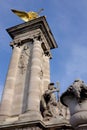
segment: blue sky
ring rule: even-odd
[[[0,0],[0,96],[2,93],[2,89],[3,89],[7,71],[12,51],[9,45],[10,41],[12,41],[12,40],[8,34],[5,29],[22,23],[24,22],[17,17],[17,16],[12,13],[10,9],[15,9],[29,11],[34,10],[32,11],[37,11],[41,8],[44,8],[44,12],[40,15],[45,15],[47,18],[47,20],[52,32],[59,47],[56,49],[52,50],[53,59],[52,59],[50,63],[51,63],[50,70],[51,68],[51,81],[55,83],[58,81],[60,82],[61,93],[66,90],[69,85],[76,79],[79,78],[83,80],[87,83],[87,0]]]

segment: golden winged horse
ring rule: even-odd
[[[34,19],[38,18],[40,13],[42,13],[40,12],[44,10],[45,9],[41,9],[37,12],[29,11],[30,12],[21,11],[13,9],[11,9],[11,11],[21,18],[23,20],[26,22],[27,22]]]

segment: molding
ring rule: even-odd
[[[9,34],[12,38],[12,39],[16,39],[14,38],[18,36],[21,34],[21,35],[25,33],[30,32],[34,30],[40,29],[42,32],[43,36],[44,36],[49,47],[51,49],[57,48],[58,46],[51,31],[49,26],[47,22],[45,17],[43,16],[38,18],[37,18],[28,22],[20,24],[10,28],[6,29]]]
[[[63,123],[63,122],[55,124],[54,123],[52,124],[47,123],[49,124],[47,124],[44,122],[40,120],[36,120],[38,121],[22,121],[11,123],[6,123],[5,125],[5,123],[1,125],[0,123],[0,130],[2,129],[6,129],[7,127],[7,129],[16,128],[20,128],[24,127],[23,128],[30,127],[34,126],[32,127],[36,126],[40,127],[44,129],[45,127],[45,129],[49,128],[47,129],[52,128],[59,128],[57,129],[65,128],[69,130],[72,130],[72,128],[70,124],[68,123]]]

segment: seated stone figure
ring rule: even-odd
[[[46,90],[42,97],[41,102],[41,106],[43,110],[42,109],[42,114],[44,118],[44,120],[50,120],[50,118],[55,117],[59,116],[58,115],[58,108],[57,104],[58,106],[57,102],[54,92],[59,92],[59,89],[54,87],[54,83],[50,83],[48,86],[48,90]]]

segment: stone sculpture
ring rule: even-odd
[[[59,89],[54,87],[54,83],[50,83],[48,86],[48,90],[46,90],[42,97],[41,102],[42,107],[43,111],[42,109],[42,114],[44,118],[44,120],[48,120],[53,117],[56,117],[58,114],[58,109],[57,102],[54,92],[59,92]]]
[[[66,92],[63,93],[61,97],[61,101],[63,104],[64,105],[69,107],[70,113],[70,122],[73,127],[77,130],[80,129],[78,130],[83,130],[83,127],[84,129],[85,130],[87,129],[87,124],[86,126],[87,122],[87,85],[84,83],[85,82],[79,79],[78,79],[74,81],[72,85],[70,85]],[[83,126],[84,123],[84,127]]]
[[[67,92],[67,95],[71,95],[77,98],[78,102],[79,103],[86,99],[87,99],[87,85],[84,84],[84,81],[83,81],[79,79],[78,79],[74,81],[72,85],[70,85],[66,92]]]

